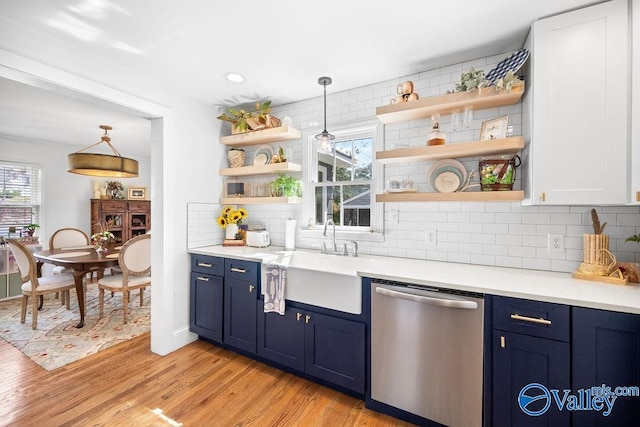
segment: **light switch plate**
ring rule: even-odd
[[[427,249],[437,249],[437,231],[434,229],[427,229],[425,232],[425,241]]]

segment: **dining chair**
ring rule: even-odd
[[[66,273],[43,277],[37,277],[37,266],[35,258],[29,249],[22,243],[14,239],[9,239],[8,243],[17,265],[22,283],[21,323],[25,323],[28,300],[31,296],[32,316],[32,329],[37,329],[38,306],[39,297],[48,293],[61,292],[65,296],[66,308],[70,310],[70,290],[75,288],[75,281],[72,274]]]
[[[118,261],[122,273],[113,275],[104,276],[98,281],[100,318],[104,317],[104,290],[114,292],[122,292],[123,296],[123,301],[124,323],[128,323],[128,312],[130,291],[140,289],[140,306],[143,306],[143,292],[145,288],[151,285],[151,236],[148,234],[144,234],[135,237],[127,241],[123,246],[119,254]]]
[[[90,239],[86,233],[80,229],[69,227],[56,230],[51,236],[49,240],[49,250],[89,246],[90,244]],[[52,269],[53,274],[68,273],[71,272],[64,267],[60,266],[56,266]],[[95,269],[86,276],[90,279],[95,271],[96,277],[98,280],[102,275],[102,270],[98,269]],[[64,298],[60,299],[64,305]],[[56,298],[59,296],[56,293]]]

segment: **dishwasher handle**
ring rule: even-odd
[[[472,309],[477,309],[479,305],[475,301],[452,299],[438,298],[418,295],[401,292],[381,287],[377,287],[375,292],[382,295],[414,302],[451,308]]]

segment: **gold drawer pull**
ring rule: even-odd
[[[511,319],[516,320],[524,321],[534,323],[547,325],[551,325],[552,323],[551,321],[543,318],[534,318],[526,316],[521,316],[517,314],[511,314]]]
[[[249,285],[249,291],[250,293],[254,291],[253,290],[255,289],[255,286],[253,285]]]
[[[206,277],[198,276],[197,279],[199,281],[203,281],[208,282],[209,280],[210,279]]]
[[[230,269],[231,272],[242,273],[246,273],[247,270],[245,269],[243,269],[232,267]]]
[[[300,312],[296,313],[296,320],[299,321],[300,321],[301,317],[302,317],[302,313],[298,313]]]
[[[205,263],[199,262],[198,265],[200,267],[204,267],[211,268],[212,266],[213,265],[209,263]]]

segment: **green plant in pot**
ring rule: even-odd
[[[33,236],[34,233],[36,229],[40,227],[39,224],[33,223],[32,223],[23,227],[23,229],[29,236]]]
[[[278,178],[271,182],[270,186],[272,195],[276,197],[302,197],[302,186],[301,182],[297,179],[291,176],[287,176],[283,174],[278,174]]]
[[[228,108],[226,113],[218,116],[217,119],[229,122],[232,124],[233,129],[240,133],[249,131],[250,129],[255,130],[251,125],[257,123],[261,123],[266,122],[270,109],[271,101],[267,101],[262,104],[256,102],[256,111],[248,111],[244,109]]]

